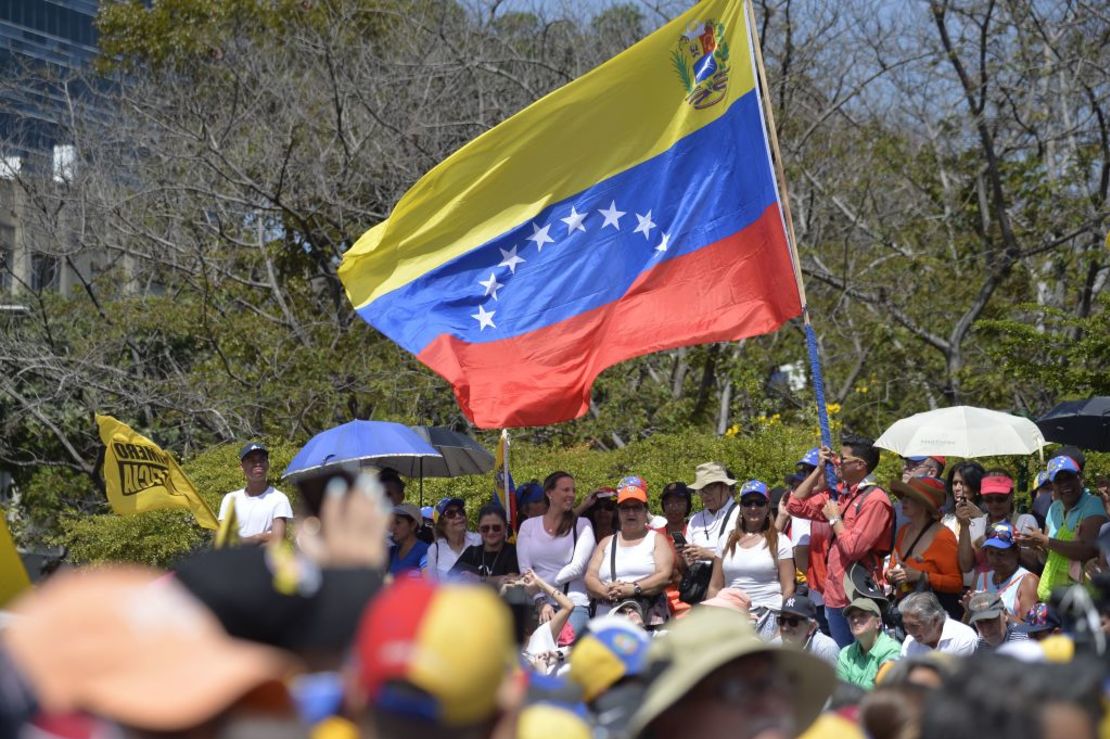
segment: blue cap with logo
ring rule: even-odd
[[[1042,471],[1037,473],[1033,489],[1038,490],[1051,482],[1048,471]]]
[[[1075,460],[1070,457],[1061,455],[1053,458],[1048,462],[1047,474],[1050,480],[1055,481],[1059,474],[1063,472],[1069,472],[1077,474],[1081,471]]]
[[[769,498],[768,488],[766,484],[758,480],[753,479],[744,483],[739,492],[739,495],[742,499],[745,495],[752,494],[760,494],[765,498]]]
[[[240,460],[242,460],[251,453],[260,452],[268,456],[269,452],[266,446],[257,442],[249,442],[241,448],[239,455]]]
[[[531,482],[520,485],[515,492],[517,499],[518,505],[525,505],[536,502],[541,502],[544,498],[544,493],[541,485],[534,482]]]

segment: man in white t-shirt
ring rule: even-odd
[[[902,647],[902,657],[913,657],[933,651],[964,657],[972,655],[978,647],[980,637],[974,629],[949,617],[933,592],[919,592],[908,595],[899,604],[903,627],[907,635]]]
[[[245,445],[240,452],[240,463],[245,477],[245,487],[227,494],[222,500],[218,518],[222,522],[229,513],[230,507],[234,504],[240,543],[258,545],[284,538],[287,522],[294,517],[287,497],[268,483],[269,462],[268,451],[264,445],[252,442]]]
[[[687,486],[700,495],[704,508],[692,516],[687,524],[686,543],[682,553],[688,564],[698,561],[710,561],[720,556],[722,536],[727,534],[735,527],[739,509],[733,497],[736,480],[721,462],[708,462],[697,466],[695,482]]]

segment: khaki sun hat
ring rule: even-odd
[[[735,485],[736,480],[730,477],[724,464],[717,462],[707,462],[699,465],[696,469],[696,477],[695,482],[688,485],[687,487],[692,490],[700,490],[710,484],[722,482],[728,485]]]
[[[277,649],[230,638],[213,616],[178,584],[159,572],[128,566],[63,572],[12,605],[13,619],[0,635],[0,641],[34,690],[42,708],[51,713],[86,711],[129,726],[156,731],[182,731],[211,719],[256,689],[274,687],[294,670],[293,659]]]
[[[630,720],[629,735],[637,735],[666,710],[682,698],[705,677],[718,668],[744,656],[761,653],[773,655],[784,670],[789,673],[794,686],[791,697],[797,730],[801,732],[812,723],[833,691],[836,683],[833,668],[822,660],[800,650],[768,644],[757,637],[750,623],[729,610],[720,608],[694,608],[688,616],[681,620],[664,635],[654,641],[649,652],[647,673],[657,675],[648,688],[640,707]]]

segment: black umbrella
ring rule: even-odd
[[[453,477],[465,475],[482,474],[492,470],[495,462],[494,456],[471,437],[464,433],[454,431],[445,427],[412,426],[411,428],[442,456],[438,458],[420,458],[414,475],[420,475],[420,501],[423,506],[423,477]]]
[[[1062,402],[1035,421],[1048,441],[1074,445],[1083,449],[1098,451],[1110,451],[1110,396],[1098,396],[1083,400]]]

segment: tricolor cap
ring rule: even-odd
[[[429,521],[433,521],[435,517],[435,510],[433,506],[423,506],[420,510],[422,516],[425,520]]]
[[[904,459],[918,464],[928,459],[933,459],[943,468],[946,464],[946,457],[937,455],[924,455],[920,456],[906,456]]]
[[[638,488],[644,492],[646,497],[648,490],[647,482],[641,477],[637,475],[633,475],[629,476],[626,476],[620,480],[616,486],[618,496],[622,490],[627,487],[633,487]]]
[[[445,497],[438,502],[435,507],[435,513],[437,518],[445,513],[448,507],[455,506],[465,510],[465,500],[457,497]]]
[[[565,677],[536,673],[527,673],[528,687],[517,721],[515,739],[548,739],[555,737],[562,739],[589,739],[592,735],[587,719],[587,710],[582,701],[582,694],[579,687]]]
[[[819,452],[819,447],[814,447],[806,452],[801,459],[799,459],[796,465],[805,465],[813,467],[817,467],[820,463]]]
[[[1038,603],[1029,609],[1024,618],[1023,623],[1015,627],[1015,631],[1027,633],[1036,633],[1058,629],[1063,625],[1055,608],[1047,603]]]
[[[589,622],[584,634],[576,643],[570,655],[570,678],[581,687],[585,701],[590,702],[623,679],[638,675],[644,670],[651,640],[647,632],[627,619],[617,616],[608,615],[595,618]]]
[[[516,494],[518,505],[527,505],[531,503],[543,501],[544,497],[543,487],[539,484],[534,482],[530,482],[522,485],[516,489]]]
[[[1055,481],[1058,475],[1063,472],[1070,472],[1075,474],[1079,474],[1080,470],[1079,466],[1073,458],[1062,455],[1051,459],[1047,468],[1047,474],[1050,480]]]
[[[1014,539],[1014,527],[1007,521],[1002,521],[991,524],[988,528],[983,546],[988,547],[1002,549],[1009,549],[1015,546]]]
[[[514,660],[511,613],[493,591],[484,587],[453,584],[438,585],[422,578],[405,578],[395,581],[370,604],[364,614],[355,642],[360,686],[376,710],[423,719],[446,726],[470,726],[491,718],[497,709],[497,694]],[[459,614],[465,614],[474,628],[460,628]]]
[[[1042,471],[1037,473],[1034,484],[1033,489],[1035,491],[1051,483],[1051,479],[1047,471]]]
[[[739,497],[742,498],[746,495],[751,494],[757,494],[761,495],[765,498],[769,499],[769,493],[766,484],[758,480],[753,479],[744,483],[739,492]]]

